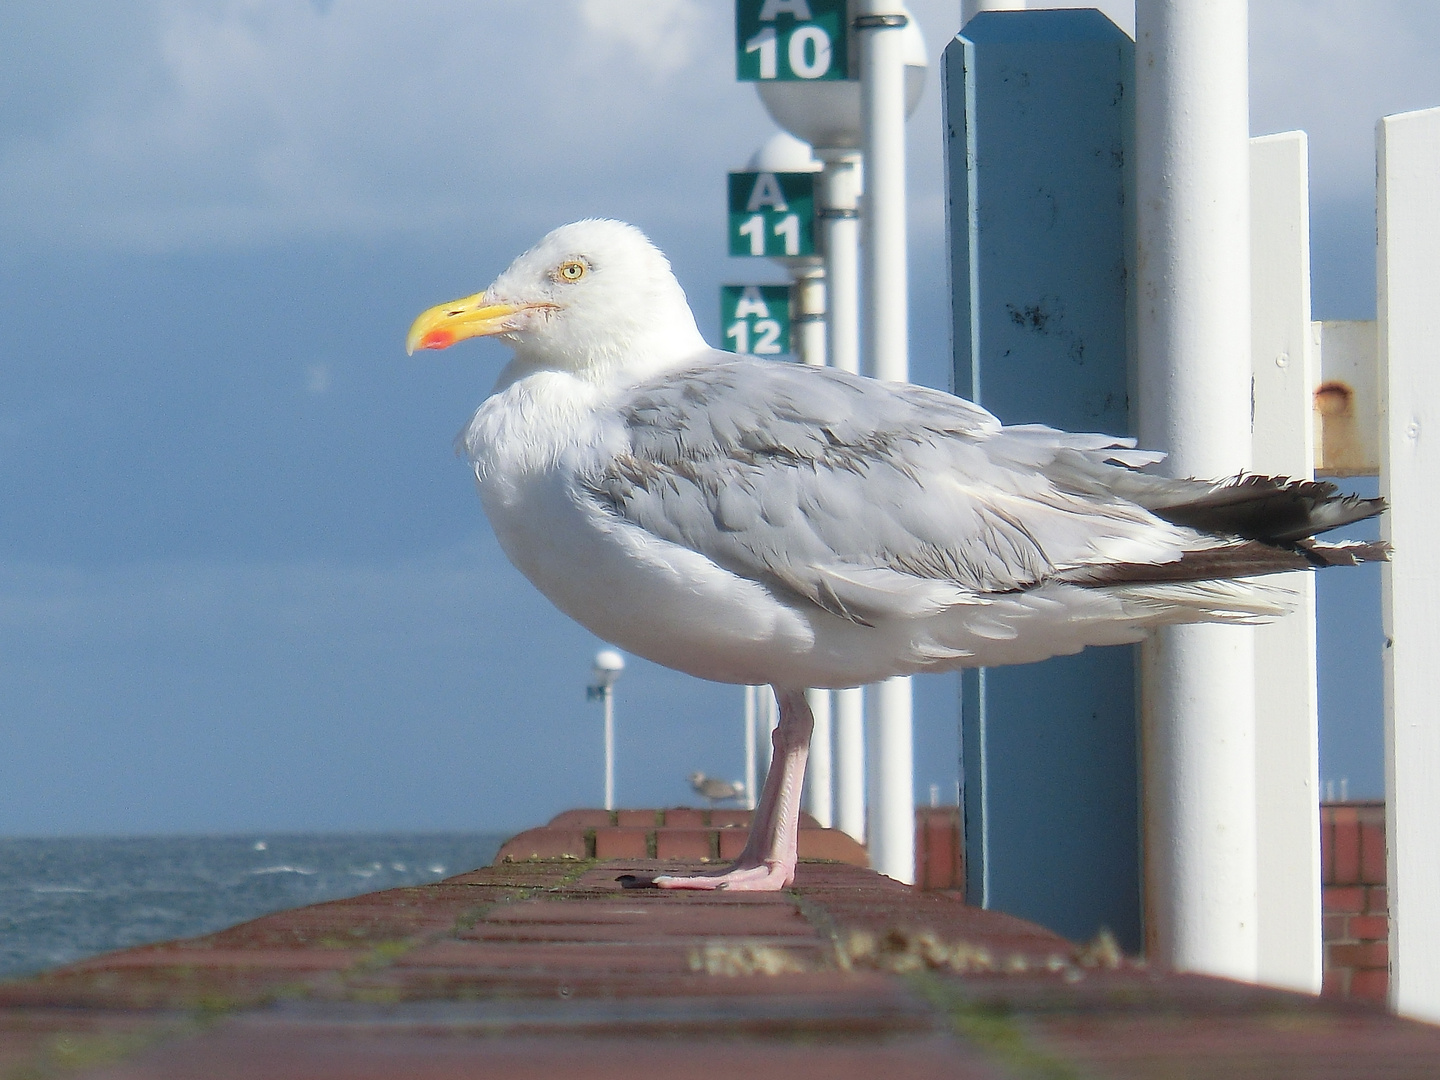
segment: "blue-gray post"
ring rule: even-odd
[[[1010,424],[1041,422],[1064,429],[1125,435],[1132,430],[1129,397],[1133,215],[1129,163],[1133,137],[1134,45],[1127,35],[1095,10],[983,12],[970,21],[944,54],[955,388]],[[1130,952],[1142,947],[1138,736],[1133,647],[1095,649],[1033,665],[964,672],[960,685],[967,893],[970,902],[1033,919],[1073,939],[1087,939],[1106,926]]]

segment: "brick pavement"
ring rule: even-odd
[[[606,861],[562,855],[506,861],[432,885],[393,890],[271,915],[216,934],[114,953],[0,986],[0,1078],[84,1077],[88,1080],[293,1080],[483,1077],[628,1077],[647,1071],[682,1079],[738,1070],[747,1080],[867,1077],[1115,1077],[1119,1078],[1428,1077],[1440,1076],[1440,1028],[1400,1020],[1364,1003],[1325,1000],[1207,978],[1164,974],[1124,959],[1104,940],[1078,947],[1030,923],[963,905],[953,893],[916,891],[845,862],[803,862],[794,889],[780,894],[672,893],[619,887],[617,877],[678,867],[646,854]],[[671,826],[644,820],[555,823],[557,832],[632,828],[659,845],[666,827],[704,832],[723,825],[678,815]]]

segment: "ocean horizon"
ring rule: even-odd
[[[509,833],[253,833],[228,835],[0,837],[0,980],[32,974],[113,950],[209,933],[276,911],[402,886],[434,882],[489,864]]]

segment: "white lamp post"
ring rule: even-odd
[[[792,277],[792,349],[803,364],[822,367],[826,361],[825,311],[826,307],[825,271],[821,256],[817,255],[774,256],[771,260],[783,266]],[[820,172],[823,164],[816,160],[809,144],[783,130],[772,136],[754,153],[747,164],[747,170],[753,172],[784,173]]]
[[[863,185],[861,147],[863,135],[859,81],[771,81],[756,82],[757,91],[776,124],[812,146],[824,164],[819,188],[820,243],[825,265],[827,322],[826,345],[830,364],[844,371],[859,372],[859,203]],[[836,691],[834,695],[834,825],[862,842],[866,840],[864,710],[861,689]],[[927,62],[923,35],[911,17],[898,32],[902,51],[905,116],[914,112],[923,91]],[[886,803],[905,820],[904,828],[913,834],[913,805],[900,806],[901,798],[913,802],[913,775],[900,793],[892,792]],[[909,759],[908,682],[889,689],[883,699],[905,704],[905,768],[913,772]],[[882,782],[878,789],[889,792],[888,782]],[[900,875],[908,880],[914,867]],[[903,159],[901,169],[903,199]]]
[[[592,665],[592,681],[587,692],[587,697],[602,699],[604,715],[604,809],[611,810],[615,809],[614,784],[614,728],[613,687],[624,668],[624,658],[617,650],[606,649],[597,652]]]
[[[777,257],[772,260],[785,267],[792,277],[791,333],[793,350],[803,364],[823,367],[826,362],[826,289],[825,270],[820,255]],[[814,721],[804,787],[804,807],[823,828],[833,824],[832,741],[832,691],[812,689],[806,693]],[[783,130],[771,137],[750,159],[746,168],[753,172],[821,172],[822,166],[807,143]]]
[[[862,224],[862,295],[866,310],[864,352],[874,378],[890,381],[908,381],[908,299],[905,137],[907,61],[905,33],[919,34],[913,19],[898,0],[861,0],[855,25],[861,45],[861,99],[862,147],[867,171]],[[914,815],[912,687],[909,678],[892,678],[874,687],[870,768],[876,796],[871,802],[868,838],[872,867],[905,883],[914,881]]]

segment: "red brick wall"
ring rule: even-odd
[[[915,859],[916,863],[916,884],[918,888],[932,890],[964,890],[963,849],[959,808],[955,806],[935,807],[917,807],[916,813]]]
[[[1388,986],[1388,924],[1384,803],[1377,800],[1321,804],[1324,971],[1322,995],[1385,1002]],[[916,881],[919,889],[964,889],[963,849],[959,808],[952,806],[916,809]]]
[[[1324,963],[1323,995],[1385,1001],[1388,987],[1388,917],[1386,884],[1385,807],[1383,802],[1361,801],[1321,805]]]

